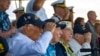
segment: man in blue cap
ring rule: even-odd
[[[12,56],[41,56],[41,54],[45,53],[50,41],[51,41],[53,35],[52,34],[54,31],[56,27],[56,24],[54,23],[49,22],[45,24],[45,22],[41,21],[38,17],[33,14],[29,13],[25,13],[27,14],[24,14],[18,19],[17,24],[18,31],[13,37],[8,39],[9,48],[9,52],[11,55]],[[43,31],[42,26],[44,26],[44,30]]]
[[[57,25],[55,30],[53,34],[53,37],[47,49],[45,54],[41,55],[44,56],[57,56],[56,53],[57,53],[55,45],[57,44],[55,43],[58,43],[62,34],[62,30],[60,30],[66,27],[66,24],[61,24],[58,22],[57,22],[53,19],[49,19],[45,21],[48,22],[53,22],[57,24],[55,25]],[[62,54],[58,53],[58,55],[64,56]]]

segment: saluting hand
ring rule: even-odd
[[[53,33],[54,32],[56,28],[56,24],[51,22],[50,22],[46,23],[46,24],[44,28],[44,31],[49,31]]]

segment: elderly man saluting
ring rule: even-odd
[[[41,21],[38,17],[33,14],[29,13],[27,13],[23,15],[18,19],[17,24],[18,31],[13,37],[8,39],[9,46],[10,48],[9,52],[11,55],[12,56],[41,56],[41,54],[45,53],[50,41],[51,41],[52,37],[53,37],[52,33],[53,33],[56,27],[56,24],[54,23],[49,22],[45,24],[45,22]],[[44,25],[44,32],[43,29],[42,28]],[[42,34],[42,30],[43,32]]]

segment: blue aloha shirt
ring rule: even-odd
[[[10,29],[11,28],[11,24],[7,13],[0,10],[0,31],[6,31]]]
[[[41,55],[44,56],[56,56],[56,54],[55,45],[51,44],[50,43],[45,54]]]

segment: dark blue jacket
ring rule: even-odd
[[[0,50],[0,56],[5,56],[9,49],[8,44],[6,40],[5,38],[4,40],[4,38],[0,36],[0,47],[1,45]],[[2,49],[3,48],[5,49]]]
[[[68,56],[65,49],[62,45],[62,44],[58,42],[55,46],[56,54],[56,56]]]

